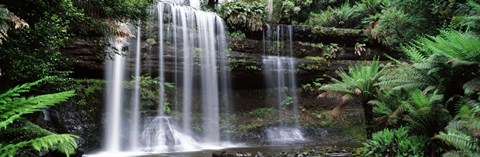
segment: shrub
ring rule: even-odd
[[[309,18],[306,24],[311,25],[317,25],[325,27],[334,27],[347,28],[351,28],[359,26],[360,20],[359,16],[360,17],[361,15],[355,7],[351,7],[348,3],[344,3],[341,7],[337,8],[334,8],[330,7],[326,10],[319,13],[311,13]]]
[[[373,134],[371,139],[367,141],[362,149],[362,155],[365,156],[381,157],[386,156],[409,157],[423,157],[423,151],[424,145],[427,140],[426,138],[415,136],[409,136],[409,131],[406,127],[402,127],[398,129],[385,129],[381,131],[377,132]]]
[[[226,22],[229,27],[236,30],[241,30],[260,31],[263,29],[264,21],[264,6],[257,2],[249,3],[241,2],[237,1],[235,2],[223,3],[219,11],[220,15]]]

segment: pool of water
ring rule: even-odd
[[[235,155],[240,156],[254,156],[258,154],[261,154],[265,156],[276,156],[282,154],[299,154],[303,153],[314,154],[322,154],[329,151],[334,150],[343,150],[355,148],[362,146],[360,143],[341,143],[333,145],[326,145],[315,143],[310,142],[308,143],[298,143],[287,145],[280,145],[258,146],[241,146],[241,145],[224,148],[211,148],[213,149],[206,148],[201,150],[193,151],[180,152],[166,153],[155,153],[135,152],[101,153],[93,155],[89,155],[85,157],[103,157],[107,156],[124,157],[212,157],[214,153],[217,154],[223,153]]]

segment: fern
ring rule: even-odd
[[[469,0],[468,3],[471,8],[471,9],[470,13],[465,15],[461,15],[453,17],[452,21],[452,25],[455,26],[463,28],[466,28],[467,31],[472,31],[470,30],[476,31],[480,31],[480,4],[476,2],[473,0]]]
[[[27,83],[13,88],[0,95],[0,131],[16,120],[20,123],[28,125],[21,128],[29,130],[21,133],[39,134],[38,136],[44,136],[42,137],[34,137],[34,139],[13,144],[8,144],[4,146],[0,145],[0,156],[14,156],[17,150],[26,147],[32,147],[36,150],[41,151],[50,149],[59,151],[68,155],[73,153],[77,146],[75,139],[78,136],[68,134],[58,135],[43,129],[29,122],[25,122],[25,120],[19,119],[22,115],[39,111],[40,109],[48,107],[67,100],[70,97],[74,95],[74,91],[69,91],[58,93],[33,96],[26,98],[21,96],[22,93],[28,92],[32,86],[37,85],[49,77],[31,83]],[[26,135],[29,136],[35,136],[37,135]]]
[[[448,143],[461,150],[465,150],[478,151],[480,150],[480,148],[478,145],[478,141],[477,141],[470,136],[460,133],[455,133],[449,132],[451,133],[445,133],[441,132],[441,133],[435,136],[435,137],[440,139]]]
[[[377,93],[377,89],[375,84],[382,75],[382,66],[378,60],[374,60],[376,61],[372,61],[370,65],[354,65],[349,67],[348,72],[341,70],[337,73],[341,79],[341,80],[333,78],[333,83],[322,86],[320,90],[332,91],[340,93],[347,94],[359,99],[363,102],[367,102],[371,100],[373,96]]]
[[[74,152],[77,147],[76,143],[75,138],[78,138],[78,136],[66,134],[54,134],[46,136],[27,141],[20,142],[15,144],[10,144],[3,147],[0,147],[0,156],[5,157],[3,156],[13,157],[18,150],[23,148],[26,147],[31,147],[38,151],[43,151],[51,149],[52,150],[56,150],[61,152],[67,155],[68,156]]]
[[[409,129],[405,127],[401,127],[397,129],[385,129],[381,131],[377,132],[373,134],[371,139],[364,143],[362,155],[365,156],[381,157],[385,156],[412,157],[410,156],[419,157],[424,155],[422,150],[426,141],[426,139],[422,137],[414,136],[409,136]]]
[[[434,137],[439,139],[456,148],[456,150],[450,151],[443,155],[446,156],[480,156],[480,139],[478,133],[480,130],[480,105],[476,102],[470,101],[463,104],[455,118],[449,125],[445,128],[447,132],[442,132]]]
[[[8,102],[6,101],[12,101],[10,100],[16,97],[19,97],[21,93],[29,92],[31,87],[37,85],[42,82],[46,80],[46,78],[34,82],[28,83],[26,83],[22,85],[17,86],[12,89],[9,90],[2,94],[0,94],[0,103],[4,104]]]
[[[0,116],[0,129],[5,127],[16,119],[25,114],[32,113],[46,107],[52,106],[58,103],[65,101],[70,97],[74,95],[74,91],[68,91],[64,92],[37,96],[26,98],[14,98],[8,97],[4,99],[5,103],[0,103],[0,113],[2,113]]]
[[[428,70],[429,71],[428,67],[423,67],[426,65],[413,64],[415,65],[405,64],[401,64],[396,66],[389,68],[385,70],[385,74],[380,78],[376,85],[383,89],[388,89],[399,90],[403,89],[407,91],[417,89],[422,89],[426,88],[430,86],[438,86],[441,80],[438,75],[433,75],[429,74]],[[417,67],[422,67],[424,68],[420,69]]]
[[[470,33],[462,32],[451,30],[442,30],[439,36],[429,36],[421,38],[409,44],[402,47],[402,49],[408,57],[412,60],[418,62],[425,62],[428,57],[434,54],[441,54],[450,58],[451,59],[457,59],[474,62],[480,63],[480,39],[475,35]]]

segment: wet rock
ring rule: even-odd
[[[237,152],[235,155],[235,157],[250,157],[253,155],[251,153]]]
[[[262,152],[256,152],[258,153],[254,156],[257,157],[265,157]]]
[[[309,153],[308,152],[304,152],[302,153],[297,155],[297,157],[308,157],[309,155]]]
[[[345,153],[342,152],[338,153],[325,153],[323,154],[327,157],[349,157],[353,154],[349,153]]]
[[[226,151],[222,151],[220,152],[216,152],[212,153],[212,157],[234,157],[235,155],[224,152]]]

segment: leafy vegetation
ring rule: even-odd
[[[347,96],[346,100],[347,99],[354,99],[359,100],[364,109],[364,113],[367,126],[367,133],[370,134],[372,133],[373,112],[373,108],[368,102],[375,99],[377,93],[379,89],[375,84],[378,83],[379,79],[382,75],[382,66],[379,61],[374,61],[368,65],[355,65],[349,67],[348,71],[341,70],[337,73],[340,79],[332,78],[332,83],[324,85],[319,89],[322,90],[334,92],[334,94],[341,94]]]
[[[371,65],[351,66],[348,73],[344,72],[339,73],[340,80],[335,79],[331,83],[320,88],[329,92],[333,92],[355,96],[354,89],[358,89],[362,93],[369,91],[367,97],[352,97],[352,98],[368,104],[369,106],[363,105],[364,109],[372,106],[373,122],[374,130],[378,131],[365,143],[361,151],[364,156],[436,156],[442,154],[446,156],[478,156],[478,135],[474,134],[479,131],[477,114],[479,91],[479,81],[478,77],[480,66],[478,57],[480,41],[477,34],[468,29],[461,30],[441,29],[439,35],[428,35],[401,46],[402,50],[409,59],[405,62],[396,59],[394,64],[388,64],[377,69],[378,73],[369,77],[361,77],[367,75],[359,75],[359,69],[370,69]],[[395,7],[406,14],[394,14],[399,18],[403,16],[407,19],[412,16],[404,4]],[[382,13],[387,16],[388,9]],[[397,21],[391,17],[392,22]],[[360,86],[364,84],[371,86]],[[376,64],[374,60],[372,65]]]
[[[74,95],[73,91],[27,97],[22,97],[21,94],[29,92],[31,87],[37,85],[46,79],[37,81],[21,85],[9,90],[2,94],[0,94],[0,133],[5,132],[8,125],[18,120],[25,121],[20,116],[38,111],[41,109],[48,107],[67,100],[70,97]],[[37,137],[33,137],[33,139],[22,139],[15,141],[7,142],[9,141],[4,141],[0,142],[0,156],[15,156],[18,150],[30,147],[37,151],[54,150],[64,153],[68,156],[74,152],[77,147],[75,139],[79,137],[74,135],[64,134],[54,134],[28,122],[22,122],[25,124],[29,124],[28,128],[24,129],[30,130],[37,134],[41,134]],[[28,132],[19,131],[15,134],[24,134]]]
[[[404,127],[396,129],[387,129],[374,133],[369,141],[364,144],[362,155],[364,156],[381,157],[386,156],[409,157],[420,157],[424,156],[423,151],[423,144],[426,139],[421,137],[415,136],[409,136],[409,129]]]
[[[4,41],[0,52],[0,60],[1,72],[3,77],[2,81],[10,82],[14,84],[28,82],[40,79],[45,76],[65,76],[69,74],[71,61],[60,53],[60,49],[68,42],[79,38],[86,38],[94,36],[123,35],[123,36],[131,34],[126,28],[122,28],[118,23],[134,20],[146,19],[148,14],[147,7],[153,3],[153,0],[142,0],[138,1],[130,0],[113,1],[105,0],[62,0],[58,1],[40,0],[20,0],[18,1],[5,1],[0,3],[0,29],[2,33],[1,39],[5,38],[8,29],[8,39]],[[3,88],[9,88],[7,84],[2,84]],[[98,50],[99,55],[105,52]]]
[[[263,6],[259,3],[255,2],[251,3],[237,1],[235,2],[231,2],[222,4],[219,12],[221,13],[220,15],[226,22],[229,27],[233,29],[242,30],[258,31],[263,30],[264,20],[264,15],[265,11]]]
[[[133,80],[129,82],[128,83],[126,87],[128,89],[135,89],[135,81],[139,81],[140,98],[142,104],[149,107],[153,110],[156,110],[161,101],[163,101],[163,110],[166,115],[170,114],[172,110],[170,104],[166,98],[168,97],[166,96],[165,95],[163,100],[160,99],[160,89],[165,89],[164,94],[168,94],[170,89],[171,89],[175,88],[174,84],[167,82],[165,82],[162,86],[160,83],[159,78],[153,78],[149,76],[142,76],[139,78],[133,78]],[[163,88],[158,87],[163,86]]]
[[[455,148],[455,149],[448,152],[443,155],[446,156],[480,156],[479,149],[480,151],[480,139],[478,135],[478,131],[480,128],[480,107],[478,102],[468,101],[463,104],[460,109],[454,120],[446,127],[446,132],[441,132],[434,137],[442,140]]]
[[[334,8],[330,7],[326,10],[325,10],[320,13],[311,13],[307,22],[305,23],[308,25],[317,25],[325,27],[351,28],[353,28],[357,26],[360,21],[360,17],[361,15],[357,9],[358,8],[351,7],[349,3],[344,3],[341,7],[337,8]]]

